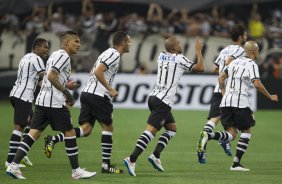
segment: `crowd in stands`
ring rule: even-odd
[[[109,47],[107,40],[112,33],[118,29],[127,31],[132,37],[141,35],[144,36],[154,33],[169,33],[182,34],[188,36],[199,36],[203,37],[214,36],[224,37],[228,38],[230,27],[237,23],[243,24],[247,27],[248,33],[248,37],[253,39],[268,38],[272,41],[272,47],[282,48],[282,13],[280,8],[269,10],[268,16],[263,17],[257,4],[253,4],[251,9],[248,13],[247,20],[243,20],[235,13],[231,11],[224,11],[223,7],[214,6],[211,10],[203,12],[190,12],[184,8],[179,10],[177,9],[167,10],[157,4],[152,3],[148,5],[147,12],[142,14],[135,12],[126,11],[127,13],[120,16],[118,12],[109,10],[102,12],[95,9],[93,1],[89,0],[81,0],[81,11],[77,14],[72,14],[68,12],[61,6],[55,6],[50,3],[48,6],[43,6],[35,5],[30,15],[20,19],[16,14],[6,14],[0,18],[0,33],[7,31],[12,31],[18,36],[22,30],[31,35],[40,33],[44,31],[49,31],[58,34],[67,30],[74,30],[80,33],[85,48],[93,48],[92,55],[97,55]],[[91,57],[88,53],[87,57]]]

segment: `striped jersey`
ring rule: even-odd
[[[155,96],[161,100],[168,105],[171,106],[173,105],[175,98],[174,100],[177,90],[177,88],[180,78],[183,74],[185,70],[187,70],[191,71],[193,66],[197,63],[195,63],[190,61],[186,57],[181,54],[173,54],[166,52],[162,52],[159,56],[157,62],[158,62],[157,81],[155,86],[150,96]]]
[[[13,96],[19,98],[24,101],[31,102],[33,101],[34,97],[34,93],[39,78],[38,74],[44,71],[45,71],[45,66],[41,57],[32,52],[27,54],[21,59],[21,60],[18,67],[17,78],[17,79],[10,93],[10,96]]]
[[[64,85],[66,84],[71,72],[71,65],[70,58],[68,54],[65,50],[61,49],[58,50],[53,52],[49,58],[46,65],[46,73],[43,79],[42,85],[40,91],[36,100],[36,105],[47,107],[58,108],[62,108],[65,103],[65,98],[62,92],[55,88],[48,79],[48,75],[51,70],[52,69],[53,69],[57,70],[60,83]]]
[[[244,49],[239,45],[238,45],[233,44],[226,47],[222,50],[217,58],[214,63],[219,69],[219,74],[226,68],[226,64],[225,63],[227,58],[230,57],[234,57],[232,58],[236,59],[240,57],[244,56]],[[214,90],[215,93],[221,93],[218,82]]]
[[[225,93],[223,97],[221,102],[220,107],[232,107],[243,108],[250,107],[250,104],[248,99],[249,97],[249,89],[252,85],[252,81],[256,79],[260,79],[260,77],[258,67],[254,60],[251,59],[246,57],[242,57],[232,61],[229,66],[225,69],[225,71],[228,76],[226,83]]]
[[[99,64],[103,64],[105,65],[107,69],[104,73],[105,78],[109,85],[112,85],[115,76],[118,71],[119,67],[120,59],[120,54],[117,50],[113,48],[109,48],[100,55],[94,65],[90,73],[90,77],[81,92],[85,92],[97,95],[102,97],[107,96],[111,98],[109,93],[107,89],[99,82],[95,74],[94,75],[96,68]]]

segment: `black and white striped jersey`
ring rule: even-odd
[[[21,99],[28,102],[32,102],[34,98],[34,93],[39,78],[38,74],[44,71],[45,71],[45,66],[41,57],[32,52],[25,55],[21,60],[18,67],[17,78],[17,79],[14,86],[10,93],[10,96],[13,96]]]
[[[62,92],[55,88],[48,79],[48,74],[52,68],[58,71],[59,75],[58,74],[60,83],[64,85],[66,84],[71,72],[71,65],[70,58],[68,54],[65,50],[61,49],[58,50],[53,52],[49,58],[46,65],[46,73],[43,79],[42,85],[38,96],[36,100],[36,105],[47,107],[60,108],[62,108],[65,103],[65,98]]]
[[[185,70],[187,70],[191,71],[191,70],[195,63],[191,61],[183,55],[181,54],[173,54],[165,52],[162,52],[159,56],[157,62],[158,62],[157,81],[155,86],[150,96],[155,96],[157,97],[165,103],[170,106],[172,106],[174,102],[178,84],[181,76],[182,76]]]
[[[217,58],[214,63],[219,69],[219,74],[226,68],[226,64],[225,63],[227,58],[230,57],[234,57],[232,58],[236,59],[240,57],[244,56],[244,48],[238,45],[233,44],[226,47],[222,50]],[[215,93],[221,93],[218,82],[214,90]]]
[[[221,102],[220,107],[232,107],[243,108],[250,107],[249,98],[249,90],[252,85],[252,81],[256,79],[260,79],[260,77],[258,67],[256,63],[252,59],[245,57],[241,57],[237,59],[232,61],[230,65],[225,69],[225,71],[228,76],[226,83],[225,93],[223,97]]]
[[[90,73],[90,77],[81,92],[85,92],[97,95],[103,97],[106,95],[110,98],[110,96],[108,90],[99,82],[94,73],[96,68],[99,64],[103,64],[105,65],[107,69],[104,73],[105,78],[109,85],[112,85],[115,76],[118,71],[119,67],[120,59],[120,54],[117,50],[113,48],[109,48],[100,55],[94,65]]]

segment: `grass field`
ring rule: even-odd
[[[281,111],[260,111],[256,112],[257,123],[253,130],[253,135],[250,143],[249,148],[242,161],[245,166],[252,170],[249,172],[230,172],[229,168],[232,162],[232,158],[225,155],[222,149],[215,141],[209,142],[207,154],[207,164],[201,165],[197,162],[196,149],[196,144],[201,130],[206,120],[207,111],[174,111],[173,113],[177,122],[178,130],[177,134],[166,148],[162,155],[162,162],[166,172],[162,173],[155,171],[147,160],[147,158],[155,146],[157,139],[151,142],[148,148],[139,158],[137,162],[136,171],[137,177],[131,177],[127,173],[119,175],[108,175],[100,173],[101,161],[101,155],[100,138],[101,132],[98,124],[90,137],[78,139],[80,165],[92,171],[97,171],[96,177],[89,180],[83,180],[75,181],[71,179],[70,166],[64,150],[64,144],[57,144],[54,151],[51,159],[47,159],[43,152],[44,143],[42,137],[47,134],[55,134],[49,128],[43,132],[43,136],[35,143],[28,155],[35,166],[22,169],[23,175],[29,179],[22,181],[18,181],[5,175],[5,170],[4,163],[6,158],[8,147],[8,140],[10,136],[13,125],[12,120],[12,109],[8,102],[0,102],[0,184],[20,183],[25,184],[46,184],[89,183],[102,184],[119,183],[148,184],[152,183],[157,184],[237,184],[282,184],[282,159],[281,155],[282,151],[281,136],[282,125],[281,123],[282,115]],[[116,109],[114,112],[114,142],[112,158],[112,162],[121,168],[125,169],[122,163],[123,158],[129,155],[133,149],[139,136],[144,129],[148,114],[148,110]],[[71,112],[75,127],[79,111],[78,109],[72,109]],[[231,148],[235,153],[236,145],[234,141]],[[220,125],[217,129],[221,129]]]

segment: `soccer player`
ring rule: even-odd
[[[161,52],[156,63],[158,63],[157,80],[156,84],[148,100],[148,106],[151,112],[147,121],[147,126],[145,131],[141,135],[137,141],[135,148],[129,157],[126,157],[123,161],[128,171],[131,176],[136,176],[135,171],[135,163],[142,152],[144,151],[160,129],[164,126],[165,130],[164,132],[160,137],[153,153],[148,157],[148,161],[152,164],[154,168],[162,172],[165,171],[161,164],[160,155],[169,142],[176,134],[176,124],[173,116],[171,112],[171,108],[173,105],[179,81],[185,70],[200,72],[204,71],[202,52],[202,45],[197,37],[195,47],[198,60],[197,63],[191,61],[182,54],[182,46],[180,40],[173,36],[171,36],[165,40],[165,48],[167,52]]]
[[[219,87],[221,90],[223,96],[222,100],[220,104],[221,112],[221,121],[226,131],[219,131],[214,133],[205,131],[201,132],[201,136],[200,143],[197,150],[204,152],[204,146],[210,139],[229,141],[234,140],[237,134],[237,130],[241,130],[240,138],[238,142],[236,150],[236,154],[233,160],[233,164],[230,168],[231,171],[248,171],[250,170],[242,166],[240,162],[242,158],[248,147],[249,141],[251,137],[251,129],[255,124],[252,111],[250,108],[249,99],[249,93],[250,85],[253,84],[257,90],[272,101],[278,102],[278,96],[269,94],[269,93],[261,82],[258,67],[255,61],[258,58],[259,48],[256,42],[249,41],[244,45],[245,51],[245,56],[232,61],[230,65],[220,74],[219,79]],[[225,82],[226,78],[228,80],[225,87]]]
[[[68,31],[61,35],[61,49],[53,52],[49,58],[46,65],[46,73],[43,79],[42,85],[35,104],[36,104],[35,110],[31,125],[30,131],[20,144],[12,163],[7,167],[6,173],[11,176],[18,179],[26,179],[22,174],[18,166],[20,161],[29,151],[35,141],[39,139],[42,131],[50,124],[52,129],[56,131],[63,131],[65,138],[65,147],[72,169],[72,178],[75,179],[89,178],[95,176],[96,172],[89,172],[79,167],[78,158],[78,148],[77,146],[75,132],[72,125],[70,113],[66,105],[72,107],[75,101],[73,97],[67,89],[75,89],[78,85],[74,82],[66,84],[71,72],[71,67],[70,56],[77,53],[81,45],[79,37],[76,32]]]
[[[95,121],[98,121],[101,127],[102,131],[101,143],[102,149],[102,164],[101,173],[120,173],[124,172],[120,169],[118,169],[111,165],[110,160],[112,150],[113,118],[112,120],[113,106],[110,98],[116,97],[118,93],[112,86],[114,78],[117,73],[119,67],[120,59],[123,54],[128,52],[131,45],[131,40],[128,34],[119,30],[118,32],[114,33],[112,41],[113,43],[113,47],[106,50],[99,56],[90,73],[90,77],[83,89],[80,97],[81,107],[80,113],[78,121],[81,127],[75,128],[77,138],[78,137],[85,137],[90,135],[94,127]],[[59,134],[54,136],[46,136],[45,141],[45,155],[50,159],[54,144],[60,141],[66,140],[63,134]]]
[[[42,59],[47,58],[49,53],[49,44],[44,38],[38,38],[34,40],[31,53],[27,53],[21,60],[19,64],[16,81],[10,93],[10,101],[14,109],[14,127],[9,143],[9,150],[7,159],[4,166],[8,167],[13,160],[21,140],[21,139],[25,137],[24,133],[29,131],[29,127],[31,119],[32,111],[32,103],[34,99],[34,92],[36,88],[39,79],[41,80],[44,75],[45,67],[44,63]],[[21,167],[29,166],[33,165],[26,155],[20,162],[24,164],[20,164]]]
[[[243,45],[245,44],[247,38],[246,33],[244,26],[237,24],[232,27],[231,32],[231,38],[233,43],[222,50],[221,51],[214,64],[214,70],[213,68],[214,73],[218,73],[218,74],[223,71],[228,64],[233,60],[243,56],[244,54],[244,50],[242,46]],[[214,90],[213,96],[211,102],[209,114],[207,119],[208,119],[207,123],[205,125],[203,130],[210,133],[214,131],[213,130],[218,123],[220,119],[220,111],[219,106],[222,98],[221,91],[219,87],[219,86],[218,82]],[[225,152],[228,156],[232,156],[231,147],[230,148],[230,143],[225,141],[219,141],[219,143],[223,148]],[[199,163],[204,164],[206,163],[206,152],[202,152],[198,150],[197,149],[198,161]],[[204,149],[206,149],[206,145],[205,144]]]

